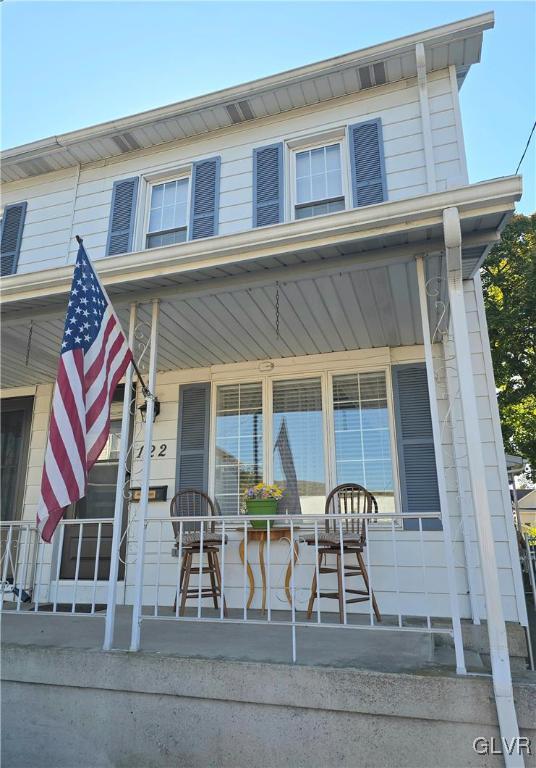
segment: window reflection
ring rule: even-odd
[[[263,429],[262,406],[262,384],[238,384],[218,387],[217,395],[216,422],[215,492],[222,514],[238,514],[240,506],[241,496],[246,488],[263,480]]]
[[[362,485],[376,497],[381,512],[394,512],[394,498],[390,433],[385,374],[380,372],[336,376],[333,380],[333,396],[336,468],[337,484],[352,482]]]
[[[273,389],[274,482],[287,490],[280,504],[280,511],[292,514],[302,514],[323,513],[324,509],[326,490],[324,476],[324,452],[321,379],[274,381]]]

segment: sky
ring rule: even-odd
[[[26,2],[22,0],[4,0],[2,7],[2,148],[7,148],[207,93],[491,10],[495,12],[495,29],[485,33],[481,64],[473,66],[461,90],[461,108],[471,182],[514,174],[536,116],[536,5],[530,2],[340,2],[193,2]],[[528,214],[536,211],[536,131],[520,171],[524,177],[524,194],[517,210]]]

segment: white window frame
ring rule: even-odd
[[[340,148],[342,195],[344,199],[344,210],[348,210],[350,201],[351,186],[346,129],[342,128],[331,132],[321,134],[315,137],[309,137],[287,141],[289,177],[288,198],[289,202],[288,219],[292,221],[301,220],[296,217],[297,198],[296,193],[296,155],[300,152],[338,144]],[[323,203],[321,201],[312,201],[310,205]],[[329,214],[318,214],[312,217],[327,215],[333,215]]]
[[[149,234],[158,234],[148,232],[151,205],[151,200],[153,187],[162,183],[182,180],[188,178],[188,184],[186,214],[186,242],[190,241],[190,221],[192,170],[192,165],[191,165],[162,172],[143,176],[143,191],[142,195],[143,215],[140,217],[141,221],[141,230],[138,235],[139,251],[148,251],[155,250],[160,247],[170,247],[168,246],[156,246],[153,248],[147,248],[147,238]],[[176,243],[175,245],[179,245],[182,243]]]
[[[209,449],[209,496],[215,498],[215,460],[216,438],[217,388],[221,386],[251,383],[258,383],[262,384],[263,444],[263,483],[273,483],[273,382],[280,381],[319,378],[321,383],[322,397],[324,468],[324,478],[327,493],[336,486],[335,438],[333,398],[333,377],[340,375],[347,375],[363,373],[384,373],[386,382],[386,392],[390,434],[390,445],[393,480],[394,508],[397,515],[401,513],[400,486],[396,438],[396,427],[390,365],[365,364],[354,365],[345,364],[335,368],[329,364],[324,367],[313,365],[309,368],[300,367],[299,371],[273,371],[267,373],[251,370],[240,375],[225,376],[224,373],[211,381],[211,409]]]

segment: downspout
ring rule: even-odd
[[[447,266],[449,296],[454,334],[454,342],[459,380],[460,396],[467,444],[471,486],[485,600],[494,693],[501,737],[509,744],[519,735],[518,721],[515,709],[505,621],[502,606],[490,507],[485,477],[485,465],[479,427],[462,278],[461,230],[458,209],[454,207],[443,210],[443,221]],[[508,754],[508,750],[504,750],[505,765],[509,768],[523,768],[524,762],[521,754]]]
[[[436,180],[433,147],[428,90],[428,85],[426,69],[426,57],[423,42],[418,42],[415,49],[418,86],[424,151],[428,193],[432,193],[436,191]]]

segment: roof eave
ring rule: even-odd
[[[426,47],[467,35],[480,34],[494,26],[494,15],[492,11],[481,14],[363,49],[263,78],[162,107],[32,142],[4,150],[1,154],[2,162],[19,162],[59,151],[79,142],[106,136],[112,131],[127,131],[143,125],[203,109],[221,105],[300,81],[306,78],[334,73],[339,69],[353,64],[362,65],[380,58],[402,53],[413,49],[417,42],[422,42]]]

